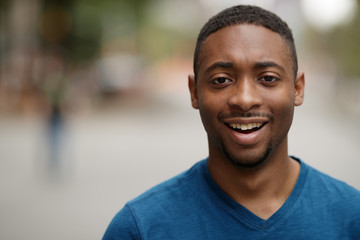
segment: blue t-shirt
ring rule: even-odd
[[[253,240],[260,239],[274,239],[279,240],[283,239],[304,240],[314,239],[319,240],[324,239],[328,240],[335,239],[360,239],[360,192],[348,185],[332,178],[310,167],[300,160],[296,158],[301,164],[301,170],[296,184],[291,194],[281,208],[268,219],[264,220],[258,217],[224,193],[211,177],[207,167],[207,160],[200,161],[187,171],[161,184],[154,187],[125,205],[123,209],[115,216],[105,233],[103,240],[134,239],[152,240],[167,239],[196,240],[203,239],[230,240],[249,239]]]

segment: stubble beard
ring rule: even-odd
[[[277,138],[270,138],[266,145],[265,149],[260,149],[255,153],[246,153],[246,151],[252,151],[249,149],[241,149],[237,150],[239,154],[233,151],[230,151],[226,146],[220,136],[211,139],[213,143],[217,148],[220,153],[231,163],[238,168],[253,170],[261,167],[265,165],[271,157],[277,150],[284,142],[287,138],[287,131],[286,131]],[[239,151],[245,151],[242,153]]]
[[[266,149],[256,156],[250,156],[252,155],[240,157],[236,156],[229,151],[225,146],[223,142],[221,140],[221,151],[224,156],[228,160],[235,166],[239,168],[252,169],[256,168],[264,164],[273,150],[273,142],[271,141],[268,143]],[[238,151],[242,151],[244,150],[240,150]]]
[[[275,137],[271,137],[266,145],[264,149],[260,149],[255,153],[251,153],[251,149],[241,149],[237,150],[238,152],[231,151],[225,144],[221,136],[209,134],[209,131],[207,131],[209,144],[216,148],[219,153],[236,167],[244,169],[253,170],[260,168],[266,164],[271,157],[277,150],[284,141],[287,141],[287,134],[290,128],[291,124],[290,124],[287,130],[283,132],[280,136]],[[273,114],[257,113],[235,113],[227,115],[222,115],[218,117],[219,121],[222,122],[221,119],[223,118],[236,116],[245,117],[260,116],[269,118],[269,122],[273,121]],[[239,151],[245,151],[242,153]],[[248,153],[245,152],[248,151]]]
[[[269,156],[273,150],[281,141],[275,141],[272,139],[270,139],[265,149],[260,149],[257,153],[253,154],[249,153],[248,155],[245,153],[240,153],[237,157],[237,153],[231,152],[225,145],[223,141],[220,136],[216,137],[215,144],[218,148],[224,157],[230,161],[234,165],[237,167],[250,169],[255,168],[265,163]],[[246,113],[242,112],[236,112],[234,113],[226,114],[222,114],[218,116],[219,122],[223,122],[223,119],[234,117],[240,117],[244,118],[255,117],[262,117],[267,118],[271,123],[273,120],[273,115],[269,113],[255,112],[250,112]],[[247,151],[246,149],[238,151]]]

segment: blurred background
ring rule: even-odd
[[[207,140],[197,111],[191,108],[187,85],[187,76],[192,73],[192,57],[197,35],[203,24],[215,13],[227,7],[238,4],[254,4],[275,12],[288,22],[294,33],[300,62],[299,67],[306,75],[306,93],[304,105],[296,109],[294,122],[289,137],[291,154],[299,157],[309,164],[360,189],[359,159],[360,133],[360,3],[355,0],[266,0],[260,1],[206,0],[0,0],[0,239],[14,240],[23,239],[100,239],[113,216],[126,202],[152,186],[177,174],[207,156]]]

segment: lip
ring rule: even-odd
[[[256,123],[260,123],[264,124],[268,122],[269,122],[269,120],[268,118],[260,117],[253,117],[251,118],[229,118],[222,121],[226,124],[241,124]]]
[[[260,141],[264,135],[268,124],[269,120],[264,118],[250,118],[248,119],[227,119],[227,120],[223,122],[225,124],[228,135],[229,135],[233,142],[237,143],[238,145],[249,146],[254,145]],[[238,132],[232,129],[229,125],[230,124],[235,124],[233,123],[239,124],[258,123],[262,123],[263,125],[261,128],[256,131],[249,133],[244,133]]]

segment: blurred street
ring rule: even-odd
[[[130,200],[151,187],[189,168],[198,161],[207,157],[207,140],[198,112],[191,107],[187,86],[187,76],[192,73],[193,59],[196,37],[202,26],[214,13],[236,4],[254,4],[274,12],[283,18],[292,28],[296,44],[300,70],[305,72],[306,85],[304,105],[296,108],[294,120],[289,136],[289,154],[299,157],[310,165],[360,189],[360,149],[360,48],[360,3],[355,0],[314,1],[308,0],[239,0],[235,1],[197,0],[170,1],[126,0],[68,0],[6,0],[0,2],[0,240],[83,240],[100,239],[113,216]]]
[[[62,142],[62,155],[56,172],[52,172],[48,167],[48,160],[45,155],[46,149],[46,137],[43,120],[36,118],[23,118],[9,117],[0,119],[0,150],[1,154],[0,169],[1,212],[0,219],[0,239],[14,240],[27,239],[47,240],[76,239],[100,239],[112,217],[126,202],[150,187],[188,168],[197,161],[207,156],[206,136],[197,112],[190,107],[190,101],[185,91],[184,94],[154,98],[145,102],[128,99],[126,103],[118,105],[117,109],[107,109],[84,116],[69,117],[65,124]],[[360,189],[359,161],[357,161],[360,143],[359,132],[359,120],[333,111],[329,104],[323,103],[311,94],[305,105],[297,109],[293,126],[290,136],[290,153],[300,157],[309,164],[347,182]]]

